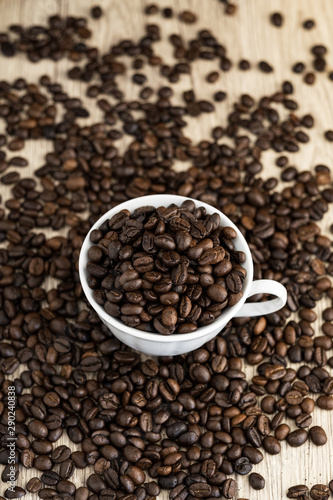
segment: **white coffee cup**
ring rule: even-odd
[[[129,346],[148,355],[167,356],[179,355],[197,349],[217,335],[233,317],[248,317],[261,316],[272,313],[282,308],[286,304],[287,292],[283,285],[273,280],[263,280],[253,281],[253,263],[250,251],[246,241],[242,234],[231,220],[215,208],[198,200],[192,200],[197,207],[204,206],[208,214],[218,213],[221,218],[221,225],[234,228],[237,233],[237,237],[233,241],[235,249],[245,253],[246,259],[242,265],[248,272],[243,284],[243,296],[234,306],[225,308],[221,314],[213,323],[199,328],[192,333],[180,334],[174,334],[166,336],[156,333],[145,332],[125,325],[122,321],[107,314],[103,307],[94,300],[93,291],[88,285],[87,280],[88,275],[87,268],[89,247],[93,245],[90,240],[90,233],[121,210],[127,209],[131,212],[140,207],[149,205],[156,207],[162,206],[167,207],[171,204],[181,205],[185,201],[191,199],[186,197],[174,195],[151,195],[129,200],[117,206],[106,213],[94,224],[84,240],[81,250],[79,261],[79,271],[81,283],[85,294],[89,302],[103,322],[120,341]],[[261,293],[275,295],[274,299],[262,302],[244,304],[247,298]]]

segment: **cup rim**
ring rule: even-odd
[[[221,329],[230,321],[241,308],[245,302],[249,294],[253,280],[253,262],[249,247],[242,233],[230,219],[218,209],[202,201],[183,196],[168,194],[162,194],[160,195],[151,195],[139,197],[126,201],[109,210],[96,221],[87,234],[81,247],[79,259],[79,275],[81,284],[87,300],[102,320],[104,322],[112,327],[141,340],[164,343],[177,342],[197,339],[206,335],[216,330]],[[97,229],[107,220],[120,211],[126,209],[132,212],[137,208],[142,206],[149,205],[158,207],[173,203],[180,206],[185,200],[190,200],[194,202],[196,207],[201,206],[205,207],[208,213],[218,213],[221,218],[221,225],[233,227],[237,233],[235,240],[235,248],[239,251],[243,251],[246,256],[245,262],[241,265],[247,270],[247,275],[243,285],[243,297],[233,306],[229,307],[222,312],[220,316],[210,324],[199,328],[193,332],[189,333],[165,335],[158,333],[150,332],[146,332],[126,325],[116,318],[109,315],[93,298],[93,290],[88,286],[86,265],[88,261],[87,253],[89,248],[93,245],[90,241],[90,235],[93,230]]]

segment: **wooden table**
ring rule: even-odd
[[[192,88],[203,98],[210,98],[215,90],[225,90],[228,95],[227,100],[216,106],[216,113],[203,115],[198,119],[189,120],[189,135],[194,141],[209,138],[212,126],[223,125],[235,99],[242,93],[248,93],[257,98],[278,90],[283,80],[290,80],[294,83],[296,101],[300,104],[299,116],[311,112],[317,124],[309,133],[312,141],[302,146],[298,154],[289,154],[291,163],[306,171],[321,163],[331,166],[333,161],[333,145],[323,138],[324,130],[333,129],[333,83],[328,78],[327,73],[317,75],[317,82],[313,87],[303,83],[302,76],[292,73],[291,66],[297,61],[303,61],[310,70],[312,58],[309,49],[315,44],[324,43],[329,49],[327,60],[329,69],[333,70],[332,34],[333,10],[332,0],[234,0],[240,5],[235,16],[223,15],[223,5],[216,0],[155,0],[161,7],[172,6],[176,13],[185,7],[198,13],[199,21],[196,25],[181,24],[176,15],[170,20],[164,20],[159,16],[144,16],[143,7],[151,2],[144,0],[100,0],[104,15],[100,21],[90,20],[90,26],[94,32],[91,42],[103,50],[122,38],[137,38],[142,35],[143,25],[155,22],[161,24],[164,33],[159,52],[163,54],[166,61],[171,57],[170,46],[165,41],[168,34],[177,33],[188,38],[202,28],[209,28],[228,49],[229,57],[236,63],[243,57],[251,62],[253,69],[247,72],[241,71],[235,66],[231,71],[221,74],[219,81],[212,85],[206,83],[205,76],[214,69],[214,62],[195,62],[192,76],[184,75],[177,86],[178,96],[185,90]],[[330,439],[326,446],[317,448],[309,442],[297,450],[282,444],[282,453],[277,456],[266,455],[264,461],[253,469],[266,477],[266,487],[261,493],[250,489],[247,477],[237,477],[240,486],[239,497],[254,500],[278,500],[286,497],[287,487],[304,482],[310,487],[317,482],[327,484],[333,477],[330,461],[333,451],[333,435],[332,416],[316,408],[313,423],[324,426]],[[0,30],[4,31],[11,23],[21,23],[25,25],[44,24],[48,16],[58,13],[62,15],[87,16],[93,1],[87,0],[0,0]],[[45,60],[35,64],[30,63],[22,56],[11,59],[0,57],[0,77],[11,80],[23,75],[29,82],[37,82],[40,75],[49,74],[53,80],[61,82],[68,95],[84,97],[86,85],[65,78],[66,72],[71,63],[66,60],[55,63]],[[44,141],[28,141],[24,152],[30,163],[26,173],[43,164],[43,157],[52,145]],[[265,152],[262,157],[264,167],[263,177],[267,178],[280,173],[274,162],[276,155],[271,152]],[[138,91],[129,78],[123,77],[122,86],[127,98],[136,96]],[[270,14],[278,9],[284,16],[283,28],[273,27],[269,21]],[[259,60],[265,60],[274,66],[274,73],[265,75],[256,68]],[[41,475],[34,470],[22,470],[17,484],[24,486],[32,475]],[[101,118],[100,112],[94,108],[94,100],[88,100],[87,105],[91,113],[91,120],[95,121]],[[86,472],[77,471],[71,479],[78,487],[83,485]],[[315,19],[316,27],[309,31],[302,28],[302,22],[310,17]],[[326,232],[332,220],[332,209],[320,224]],[[10,190],[0,186],[3,201],[8,195]],[[153,86],[163,82],[155,73],[152,79]],[[245,370],[249,380],[255,370],[249,367]],[[318,309],[318,318],[326,304],[320,303]],[[57,445],[67,443],[65,435]],[[5,484],[0,484],[0,493],[5,490]],[[25,498],[33,499],[38,496],[28,494]],[[71,443],[71,449],[80,449]],[[160,496],[165,499],[169,496],[165,493]]]

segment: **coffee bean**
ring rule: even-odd
[[[230,499],[234,497],[237,491],[237,483],[232,479],[226,479],[222,484],[222,489],[221,487],[222,494],[225,498]]]
[[[234,468],[237,473],[241,475],[244,475],[249,474],[249,473],[252,469],[252,464],[251,464],[249,459],[245,457],[240,457],[236,459],[234,463]]]
[[[249,70],[251,66],[248,60],[244,59],[243,59],[239,61],[238,65],[239,69],[244,71]]]
[[[150,4],[146,6],[144,11],[146,15],[152,15],[158,13],[159,9],[156,4]]]
[[[206,483],[202,483],[198,482],[200,483],[195,483],[190,485],[189,489],[189,493],[193,496],[199,498],[205,498],[210,496],[211,490],[211,486]]]
[[[300,404],[303,400],[302,393],[296,390],[291,390],[293,391],[289,391],[285,396],[285,398],[288,404],[292,405],[296,405]]]
[[[34,466],[37,470],[42,471],[47,471],[51,470],[53,465],[52,462],[52,461],[48,456],[44,455],[40,455],[34,459]]]
[[[251,446],[246,446],[243,448],[243,452],[242,452],[245,457],[247,457],[252,464],[256,464],[260,463],[263,459],[263,456],[261,452],[257,449]]]
[[[21,456],[20,458],[22,465],[28,469],[33,467],[34,463],[35,454],[34,454],[33,450],[30,449],[26,449],[21,452]]]
[[[283,18],[281,14],[277,12],[271,14],[270,19],[272,24],[277,27],[281,27],[283,23]]]
[[[274,437],[280,441],[281,441],[285,440],[290,432],[290,429],[289,425],[285,424],[280,424],[276,429],[274,433]]]
[[[296,485],[289,488],[288,489],[287,497],[290,498],[299,498],[306,497],[308,493],[309,490],[307,486],[305,485]]]
[[[59,481],[59,476],[56,472],[52,471],[46,471],[41,475],[41,479],[42,483],[49,486],[53,486],[57,484]]]
[[[304,82],[308,84],[309,85],[313,85],[311,84],[315,83],[315,77],[314,73],[310,72],[308,72],[304,77]]]
[[[286,439],[288,444],[293,447],[297,447],[301,446],[307,441],[308,437],[308,432],[302,429],[299,429],[289,433]]]
[[[71,455],[71,451],[70,448],[64,445],[62,445],[57,447],[52,451],[51,456],[53,462],[57,463],[61,463],[68,459]]]
[[[209,83],[214,83],[218,80],[219,76],[219,73],[215,71],[210,73],[206,76],[206,81]]]
[[[333,408],[333,397],[331,396],[320,396],[317,400],[317,404],[319,408],[321,408],[325,410],[332,410]]]
[[[324,429],[319,426],[313,426],[309,431],[309,435],[312,442],[317,446],[321,446],[326,444],[327,440],[326,431],[325,433]]]
[[[158,479],[158,485],[163,489],[170,490],[174,489],[177,485],[177,480],[176,476],[172,475],[164,476],[160,476]]]
[[[309,415],[305,413],[301,413],[295,418],[295,422],[298,428],[306,428],[310,426],[312,422],[312,417]]]
[[[305,67],[304,63],[300,62],[293,64],[292,70],[294,73],[298,73],[298,74],[303,72],[305,68]]]
[[[179,18],[182,22],[190,24],[195,23],[197,19],[197,18],[194,12],[188,11],[184,10],[186,11],[182,11],[179,15]]]
[[[66,479],[66,480],[70,478],[74,472],[74,464],[72,460],[68,459],[66,459],[61,463],[59,471],[59,475],[61,479]]]
[[[226,97],[226,93],[222,91],[219,91],[214,94],[214,100],[217,102],[222,102]]]
[[[325,485],[321,484],[316,484],[311,488],[310,493],[310,497],[315,500],[326,500],[329,498],[330,494],[329,488]]]
[[[174,17],[173,16],[173,12],[172,8],[168,7],[163,9],[162,8],[162,13],[163,17],[168,18]]]
[[[25,496],[26,492],[24,489],[18,486],[15,485],[9,488],[4,491],[5,498],[10,499],[23,498],[21,497]]]
[[[227,290],[223,287],[220,285],[212,285],[208,287],[207,292],[207,296],[212,300],[216,302],[223,302],[226,300],[227,296]]]
[[[333,484],[332,479],[329,484],[329,488],[332,493],[333,490]]]
[[[259,68],[262,72],[267,73],[271,73],[273,71],[273,67],[268,63],[265,61],[260,61],[258,65]]]
[[[265,486],[265,480],[260,474],[256,473],[251,473],[249,476],[249,482],[251,487],[256,490],[260,490],[264,488]]]
[[[1,478],[3,482],[8,482],[12,480],[14,480],[16,481],[19,475],[19,468],[18,464],[11,465],[9,464],[4,467],[4,468],[1,475]]]
[[[333,141],[333,131],[331,130],[326,130],[324,134],[326,139],[331,142]]]
[[[304,28],[305,29],[309,30],[313,28],[315,25],[315,24],[314,20],[310,19],[306,20],[305,20],[302,25]]]

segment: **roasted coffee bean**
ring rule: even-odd
[[[273,70],[273,68],[268,62],[264,61],[260,61],[258,65],[259,68],[262,72],[267,73],[271,73]]]
[[[321,484],[316,484],[311,488],[310,493],[310,497],[315,500],[327,500],[330,496],[330,492],[329,488],[325,485]]]
[[[48,429],[46,425],[42,422],[40,420],[34,419],[29,422],[28,427],[30,433],[36,438],[41,438],[39,439],[46,437],[48,433]]]
[[[311,72],[309,72],[305,74],[304,78],[304,82],[308,84],[308,85],[312,85],[315,81],[315,74]]]
[[[317,403],[318,407],[323,409],[326,410],[333,410],[333,397],[331,396],[319,396],[318,400],[317,398]]]
[[[241,475],[244,475],[249,474],[253,467],[248,458],[244,457],[240,457],[235,460],[234,465],[235,472],[236,472]],[[229,451],[230,453],[230,448]]]
[[[297,447],[301,446],[307,441],[308,437],[308,432],[302,429],[299,429],[289,433],[286,439],[288,444],[293,447]]]
[[[319,426],[313,426],[309,431],[309,435],[312,442],[317,446],[322,446],[326,444],[327,440],[326,431],[325,433],[324,429]]]
[[[288,404],[291,405],[297,405],[301,403],[303,399],[302,395],[299,391],[295,390],[291,390],[293,391],[289,391],[285,396],[285,398]]]
[[[52,461],[48,456],[44,455],[40,455],[34,459],[34,466],[37,470],[42,471],[47,471],[51,470],[53,465]]]
[[[93,6],[90,11],[91,15],[94,19],[98,19],[102,16],[103,12],[100,6]]]
[[[221,492],[222,490],[222,494],[225,498],[230,499],[234,497],[237,491],[237,483],[232,479],[227,479],[222,483]]]
[[[199,498],[205,498],[210,496],[211,492],[211,486],[208,484],[203,482],[195,483],[190,485],[189,489],[189,493],[193,496]]]
[[[304,28],[305,29],[310,30],[308,29],[312,29],[315,25],[315,24],[314,20],[310,19],[306,20],[305,20],[302,25]]]
[[[196,22],[197,17],[196,16],[193,12],[185,10],[186,11],[182,11],[179,15],[179,18],[182,22],[191,24]]]
[[[41,475],[41,479],[42,483],[49,486],[53,486],[57,484],[59,481],[59,475],[54,471],[46,471]]]
[[[266,452],[272,455],[274,455],[280,453],[281,449],[281,448],[280,444],[278,440],[271,436],[268,436],[263,439],[263,445]],[[297,432],[299,431],[294,431]]]
[[[270,19],[272,24],[277,27],[281,27],[283,23],[283,18],[281,14],[277,12],[271,14]]]
[[[287,497],[290,498],[303,498],[307,496],[308,492],[309,491],[307,486],[305,485],[294,485],[296,486],[289,487],[288,490]]]
[[[304,63],[300,62],[296,63],[295,63],[292,68],[293,72],[298,73],[302,73],[304,71],[305,67]]]
[[[250,485],[253,489],[258,490],[264,489],[265,485],[265,480],[260,474],[256,473],[251,473],[249,476],[249,481]]]
[[[70,448],[64,445],[62,445],[57,447],[52,451],[51,456],[53,462],[57,463],[61,463],[68,459],[71,455],[71,451]]]
[[[24,495],[25,497],[26,492],[24,489],[16,485],[14,485],[4,491],[4,494],[5,498],[9,499],[13,499],[22,498]]]
[[[32,468],[34,464],[34,461],[35,455],[32,449],[26,449],[21,452],[21,454],[20,459],[23,466],[28,469]]]
[[[119,318],[128,326],[141,329],[144,322],[144,329],[166,335],[174,333],[189,333],[197,330],[197,324],[206,325],[213,321],[227,305],[234,305],[242,296],[243,283],[246,273],[237,260],[233,273],[232,255],[227,261],[223,246],[214,244],[212,239],[206,238],[207,230],[202,221],[204,213],[199,207],[194,216],[184,204],[178,207],[138,208],[132,215],[124,209],[113,216],[105,226],[105,232],[100,228],[99,233],[92,233],[94,245],[89,248],[87,269],[89,274],[89,282],[94,291],[94,298],[98,304],[104,307],[106,312],[112,316]],[[237,232],[229,226],[219,230],[220,217],[216,214],[212,214],[207,221],[207,229],[221,232],[219,243],[223,244],[236,238]],[[118,261],[125,247],[130,247],[138,237],[141,244],[128,254],[131,259],[118,276],[118,268],[113,271],[113,264]],[[108,247],[108,255],[102,252],[103,243],[112,228],[114,236]],[[226,276],[225,286],[214,282],[214,270],[217,277]],[[160,227],[161,234],[154,234],[145,230]],[[114,290],[110,290],[107,276],[113,281]],[[101,280],[101,288],[97,289],[94,279]],[[148,302],[146,310],[141,304],[144,297]],[[104,261],[108,256],[110,269],[106,268]],[[143,283],[148,280],[148,289]],[[190,264],[192,273],[187,272]],[[196,238],[200,240],[192,246]],[[185,324],[182,318],[188,318]]]
[[[332,493],[333,490],[333,481],[331,480],[329,484],[329,488]]]
[[[276,429],[274,433],[275,438],[281,441],[285,440],[288,435],[290,431],[290,427],[286,424],[280,424]]]
[[[28,492],[33,493],[38,493],[39,491],[42,487],[42,482],[36,477],[32,477],[28,482],[26,485],[26,488]]]

